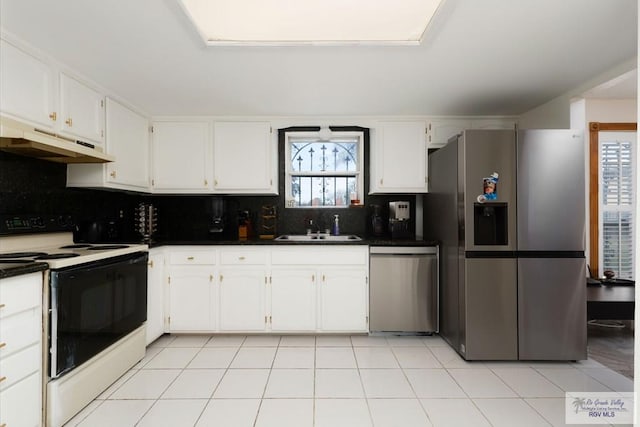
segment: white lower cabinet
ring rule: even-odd
[[[42,378],[40,372],[35,372],[18,383],[0,392],[0,426],[15,426],[34,427],[42,425],[41,419],[42,413],[39,406],[41,401],[40,395],[42,394]]]
[[[167,249],[168,289],[168,332],[368,332],[368,246],[335,245],[320,247],[286,245],[270,247],[221,246],[216,249],[189,248]]]
[[[211,332],[217,328],[216,318],[217,296],[215,286],[217,272],[216,267],[217,252],[207,247],[198,247],[183,246],[172,248],[166,252],[167,270],[168,304],[164,304],[168,311],[167,326],[167,332]]]
[[[254,332],[266,331],[268,321],[266,299],[270,250],[266,247],[230,246],[220,247],[218,251],[220,267],[219,274],[219,330],[225,332],[249,331]]]
[[[172,266],[169,278],[169,332],[185,332],[210,331],[215,329],[214,320],[214,307],[215,303],[214,292],[214,282],[215,272],[210,267],[196,266]]]
[[[319,329],[328,332],[357,331],[368,331],[368,311],[367,272],[361,268],[340,269],[336,267],[332,269],[325,269],[319,285]]]
[[[302,269],[272,268],[270,280],[271,296],[271,304],[270,325],[272,331],[293,332],[315,331],[317,327],[316,320],[316,277],[317,273],[315,269]]]
[[[360,332],[368,332],[368,246],[331,246],[319,247],[305,246],[291,246],[274,248],[272,254],[271,307],[271,331]],[[313,324],[308,330],[305,326]],[[277,320],[282,316],[283,321]]]
[[[18,426],[33,427],[42,425],[42,284],[42,271],[0,280],[0,426]]]
[[[164,291],[165,280],[164,267],[164,252],[162,248],[153,248],[149,250],[149,255],[147,275],[147,309],[146,332],[146,344],[148,345],[154,341],[164,333],[165,327],[165,314]]]
[[[243,267],[222,267],[220,271],[219,286],[219,331],[264,331],[267,325],[265,297],[267,272],[263,269],[258,269]]]

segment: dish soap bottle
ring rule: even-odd
[[[339,225],[339,216],[340,215],[336,214],[334,216],[334,221],[332,233],[333,235],[337,236],[340,234]]]

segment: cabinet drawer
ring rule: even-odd
[[[7,427],[18,426],[34,427],[43,425],[41,423],[41,397],[42,393],[41,386],[41,377],[39,373],[35,373],[9,388],[0,392],[0,425],[6,425]]]
[[[21,351],[6,357],[0,358],[0,378],[6,378],[0,384],[0,391],[5,390],[22,379],[35,372],[40,372],[41,366],[41,345],[34,345]]]
[[[0,358],[3,358],[24,348],[30,345],[38,343],[41,339],[41,323],[42,315],[39,306],[2,319],[0,325]]]
[[[216,263],[216,255],[215,251],[171,251],[169,258],[169,263],[172,265],[212,265]]]
[[[268,255],[267,251],[253,250],[225,250],[221,252],[220,263],[226,265],[266,265],[268,261]]]
[[[368,254],[366,248],[354,248],[334,247],[308,249],[299,247],[295,249],[281,248],[277,248],[283,250],[274,250],[272,254],[272,264],[277,265],[317,265],[321,264],[342,265],[366,265]]]
[[[42,305],[41,304],[42,273],[36,273],[27,275],[14,277],[0,280],[0,320],[13,314]]]

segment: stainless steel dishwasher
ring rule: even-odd
[[[438,248],[433,246],[400,247],[396,246],[370,246],[370,332],[438,332]]]

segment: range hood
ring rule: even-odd
[[[47,131],[42,131],[17,121],[0,117],[0,150],[30,157],[62,163],[102,163],[114,161],[115,157],[106,154],[95,148],[85,145],[77,141],[54,134]]]

